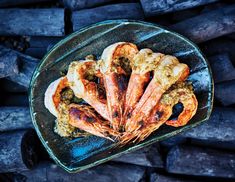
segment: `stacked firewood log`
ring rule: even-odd
[[[231,1],[207,0],[192,1],[194,0],[171,1],[165,0],[72,0],[2,0],[0,4],[0,134],[0,181],[30,182],[53,181],[61,181],[65,182],[76,181],[135,182],[142,181],[160,182],[187,181],[235,181],[235,3]],[[135,152],[127,154],[101,165],[76,174],[69,174],[53,163],[42,146],[33,128],[29,111],[28,96],[27,92],[33,71],[42,58],[52,46],[65,36],[86,26],[97,22],[110,19],[127,19],[142,20],[159,24],[169,29],[184,35],[197,44],[207,58],[212,69],[215,86],[215,95],[214,108],[210,119],[201,125],[176,136]]]

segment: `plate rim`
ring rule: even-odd
[[[150,145],[156,142],[169,138],[178,134],[184,131],[186,131],[199,125],[209,119],[213,109],[214,93],[214,82],[211,67],[207,59],[198,46],[186,37],[178,33],[173,31],[166,27],[157,24],[144,21],[137,20],[123,19],[118,19],[114,20],[107,20],[92,24],[78,30],[66,36],[53,46],[45,55],[38,64],[34,71],[30,81],[28,92],[29,98],[28,97],[29,103],[30,115],[35,129],[38,136],[40,140],[52,159],[61,167],[65,170],[70,173],[75,173],[103,163],[127,153],[131,152]],[[50,55],[53,52],[63,43],[66,42],[75,37],[79,34],[91,28],[102,25],[112,24],[115,23],[128,23],[126,24],[135,23],[140,23],[138,24],[153,26],[169,32],[179,37],[193,46],[199,54],[196,56],[200,56],[206,63],[208,69],[210,80],[210,89],[208,101],[211,104],[204,119],[197,122],[193,125],[187,125],[182,128],[177,129],[177,130],[170,133],[166,136],[161,136],[157,138],[159,139],[153,138],[150,140],[143,144],[142,143],[134,145],[127,149],[119,152],[110,156],[103,158],[92,163],[74,168],[72,168],[62,163],[59,158],[56,157],[51,149],[46,143],[38,127],[36,119],[34,117],[32,101],[33,97],[33,89],[32,89],[36,79],[37,73],[40,68]]]

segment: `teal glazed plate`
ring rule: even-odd
[[[110,20],[98,23],[82,29],[68,36],[55,45],[45,56],[40,63],[34,73],[31,81],[30,94],[30,110],[33,123],[39,137],[47,151],[57,164],[69,172],[76,172],[98,165],[121,155],[144,147],[158,141],[163,140],[184,131],[196,126],[201,123],[207,120],[211,114],[213,102],[213,83],[211,70],[206,59],[196,45],[183,36],[154,24],[141,21],[119,20]],[[54,132],[54,122],[56,118],[44,107],[44,94],[49,84],[61,76],[60,72],[68,68],[69,63],[75,60],[79,60],[84,59],[86,55],[92,54],[100,56],[105,47],[120,41],[132,42],[137,45],[139,49],[144,48],[149,48],[156,52],[160,52],[166,54],[175,55],[180,61],[189,65],[191,72],[188,81],[192,82],[199,104],[197,112],[187,125],[182,127],[176,128],[164,125],[142,142],[137,144],[130,144],[121,148],[115,147],[115,143],[100,137],[92,136],[81,138],[69,139],[61,137]]]

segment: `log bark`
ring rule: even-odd
[[[33,127],[32,122],[30,115],[29,108],[27,107],[0,107],[0,132],[15,130],[32,128]]]
[[[169,27],[173,30],[184,35],[193,41],[197,43],[203,42],[217,37],[231,33],[235,31],[235,5],[232,5],[222,8],[206,13],[200,15],[186,20],[175,24]]]
[[[11,76],[6,79],[8,79],[23,86],[27,88],[29,87],[30,80],[34,70],[36,67],[39,61],[39,60],[32,57],[18,52],[7,48],[2,46],[0,46],[0,52],[2,52],[6,54],[11,52],[17,54],[17,55],[19,58],[19,74]]]
[[[6,7],[18,5],[29,4],[37,3],[41,2],[54,1],[52,0],[1,0],[0,3],[0,7]]]
[[[20,71],[18,75],[15,75],[8,77],[8,79],[21,85],[27,88],[29,88],[31,78],[33,74],[35,67],[36,69],[37,63],[25,61],[26,60],[21,60],[21,66],[19,71]]]
[[[231,81],[222,82],[215,85],[215,98],[224,106],[228,106],[234,104],[235,104],[235,80],[231,80]]]
[[[218,150],[201,148],[197,147],[189,146],[176,146],[167,154],[166,168],[169,173],[184,174],[188,175],[203,176],[218,177],[231,178],[235,178],[235,154],[233,153]]]
[[[64,10],[62,9],[1,9],[0,12],[0,35],[22,35],[43,36],[60,36],[64,35]]]
[[[2,52],[2,54],[12,53],[16,54],[19,58],[19,59],[24,61],[38,63],[40,60],[36,58],[34,58],[30,56],[26,55],[22,53],[9,48],[5,47],[1,45],[0,46],[0,52]]]
[[[113,159],[113,161],[119,162],[126,163],[143,166],[152,167],[163,168],[163,161],[161,156],[158,150],[158,149],[157,145],[152,145],[152,146],[144,148],[137,151],[132,152],[128,154],[125,154],[117,158]]]
[[[8,172],[21,171],[29,169],[33,167],[37,164],[37,152],[36,154],[37,148],[37,139],[36,134],[34,130],[23,130],[19,131],[18,131],[6,133],[1,133],[0,136],[0,173],[3,172]]]
[[[144,19],[144,16],[141,7],[139,3],[120,3],[122,4],[118,4],[108,5],[91,9],[87,9],[73,12],[72,15],[73,30],[75,31],[78,30],[83,27],[91,24],[106,20],[113,19],[119,19],[123,18],[140,20]]]
[[[225,142],[230,142],[235,141],[235,109],[231,108],[214,108],[214,109],[211,116],[209,120],[204,122],[204,123],[181,134],[185,137],[193,138],[196,139],[207,140]]]
[[[6,53],[6,54],[0,51],[0,78],[3,78],[9,76],[18,74],[19,70],[18,69],[18,58],[16,54],[10,52]]]
[[[142,6],[146,16],[151,16],[173,12],[185,9],[187,9],[207,4],[218,1],[219,0],[206,0],[208,1],[202,0],[196,0],[198,1],[190,0],[179,1],[177,0],[140,0]]]
[[[214,81],[216,83],[231,80],[235,79],[235,69],[230,59],[228,54],[220,54],[215,56],[209,57],[209,61],[212,69]]]
[[[161,141],[160,144],[162,148],[168,150],[175,146],[180,144],[193,143],[197,145],[201,145],[201,146],[217,148],[233,150],[235,149],[235,133],[233,132],[235,129],[235,119],[234,121],[235,113],[235,109],[231,108],[222,108],[216,107],[213,111],[211,116],[209,120],[196,127],[191,129],[188,131],[181,133],[166,140]]]
[[[68,8],[72,10],[78,10],[87,8],[91,8],[97,6],[103,5],[113,1],[115,0],[60,0],[64,7]]]
[[[50,163],[46,162],[48,163],[42,163],[39,165],[34,169],[30,171],[25,171],[20,173],[20,178],[24,177],[24,179],[29,180],[31,181],[29,182],[36,182],[47,181],[54,182],[58,181],[62,182],[83,181],[107,182],[136,182],[140,181],[143,177],[145,172],[144,168],[143,168],[139,166],[123,164],[103,164],[99,166],[76,173],[72,174],[65,171],[59,167],[54,164]],[[17,173],[14,180],[12,181],[17,181]]]

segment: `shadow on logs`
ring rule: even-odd
[[[0,156],[0,173],[3,172],[9,172],[22,171],[27,170],[35,166],[38,162],[38,158],[39,146],[39,142],[35,132],[32,128],[28,130],[24,130],[11,132],[1,133],[0,136],[0,151],[1,149]]]

